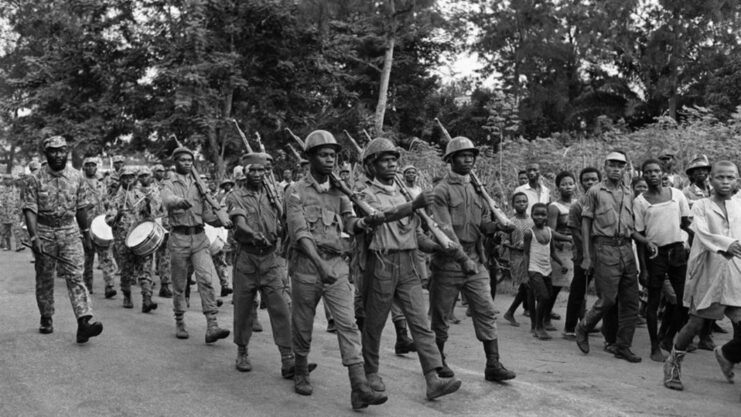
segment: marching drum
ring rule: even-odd
[[[105,220],[105,215],[103,214],[95,217],[91,223],[89,231],[90,236],[93,241],[97,246],[102,247],[109,247],[113,239],[112,229],[108,225]]]
[[[155,252],[164,241],[166,230],[160,225],[151,221],[145,221],[133,228],[126,237],[125,244],[134,253],[139,256],[147,256]]]
[[[206,236],[210,243],[210,253],[212,256],[218,253],[222,250],[226,243],[228,233],[227,229],[222,227],[216,228],[206,224],[204,226]]]

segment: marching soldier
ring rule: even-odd
[[[269,199],[263,183],[265,173],[266,157],[265,153],[253,153],[246,156],[243,160],[246,176],[246,186],[236,189],[227,195],[226,202],[229,215],[235,225],[234,237],[237,243],[233,280],[234,290],[234,341],[238,348],[236,363],[236,369],[243,372],[252,370],[247,348],[253,329],[253,322],[256,318],[256,295],[259,290],[266,303],[272,325],[274,341],[278,347],[282,362],[281,373],[284,378],[290,379],[294,377],[295,360],[291,347],[291,328],[289,307],[283,296],[283,287],[279,257],[276,251],[280,237],[283,232],[277,207]]]
[[[142,299],[142,312],[147,313],[157,308],[157,304],[151,300],[152,290],[151,268],[152,256],[139,256],[126,246],[126,239],[131,230],[144,220],[152,220],[152,214],[158,210],[159,202],[150,194],[146,194],[136,186],[137,171],[132,167],[124,167],[119,174],[120,187],[116,195],[113,199],[106,215],[106,221],[112,228],[116,250],[121,260],[120,268],[121,272],[121,288],[123,295],[123,308],[134,308],[131,298],[131,284],[138,281],[141,287]]]
[[[84,258],[83,245],[89,247],[91,243],[87,228],[87,211],[90,206],[83,177],[79,172],[67,166],[68,152],[66,140],[59,135],[44,139],[43,146],[48,165],[35,176],[29,176],[23,191],[23,210],[35,258],[36,282],[36,297],[41,316],[39,331],[43,334],[53,333],[54,300],[53,295],[54,282],[53,277],[55,270],[58,277],[65,280],[75,316],[78,320],[77,343],[85,343],[92,337],[98,336],[103,331],[103,325],[99,322],[91,322],[93,315],[90,297],[83,280]]]
[[[450,237],[462,246],[465,254],[461,256],[436,256],[432,259],[430,287],[430,301],[432,313],[432,328],[436,335],[436,341],[440,352],[445,359],[444,346],[448,336],[448,324],[445,319],[453,306],[460,291],[467,297],[477,338],[482,342],[486,356],[485,379],[489,381],[503,381],[515,378],[515,373],[506,369],[500,360],[495,312],[490,290],[489,275],[484,265],[486,261],[483,251],[484,235],[496,231],[496,224],[492,221],[489,208],[471,184],[470,174],[479,152],[469,138],[457,137],[448,142],[443,159],[450,164],[450,170],[434,187],[435,203],[432,207],[433,216]],[[444,362],[440,376],[452,376],[452,372]]]
[[[435,335],[430,329],[426,314],[420,276],[415,266],[417,247],[427,252],[442,251],[440,247],[422,232],[419,218],[411,211],[433,203],[433,196],[431,192],[420,193],[410,205],[395,183],[399,153],[391,141],[384,138],[376,138],[369,143],[363,155],[364,164],[369,164],[375,180],[363,192],[365,200],[375,209],[384,213],[387,222],[377,227],[371,234],[369,265],[363,283],[365,319],[362,331],[362,341],[366,375],[371,388],[377,391],[386,391],[381,378],[378,374],[380,339],[393,302],[397,302],[407,319],[427,384],[427,398],[432,399],[455,392],[461,387],[461,381],[455,377],[441,378],[436,373],[443,365],[441,355],[435,344]],[[387,221],[396,217],[397,221]]]
[[[11,243],[11,237],[14,223],[17,221],[17,214],[16,209],[18,196],[14,185],[12,176],[9,174],[2,174],[3,183],[0,187],[0,243],[6,251],[12,250]],[[16,241],[16,247],[20,246],[20,242]]]
[[[170,258],[168,248],[169,231],[170,231],[168,215],[164,207],[162,207],[162,211],[158,215],[161,220],[161,223],[166,232],[164,240],[162,244],[157,250],[155,254],[156,258],[156,264],[157,272],[160,278],[161,286],[158,295],[163,298],[172,298],[172,292],[170,288],[171,281]],[[161,197],[164,181],[167,177],[167,172],[162,164],[155,164],[154,171],[155,186]]]
[[[184,316],[186,306],[185,289],[189,278],[187,272],[189,261],[194,269],[203,311],[207,321],[206,343],[213,343],[230,335],[229,330],[219,328],[216,317],[218,313],[212,281],[215,272],[209,251],[210,244],[204,232],[204,222],[219,224],[218,219],[212,209],[201,194],[191,173],[195,155],[189,148],[179,147],[172,152],[175,163],[175,172],[165,181],[161,197],[168,212],[171,231],[168,244],[171,258],[171,270],[174,293],[173,302],[176,325],[176,338],[185,340],[190,336],[185,327]],[[229,222],[225,227],[231,227],[231,222]]]
[[[118,293],[114,288],[114,277],[116,269],[113,263],[110,247],[101,247],[92,240],[92,248],[85,250],[84,277],[84,281],[90,293],[93,294],[93,266],[95,256],[97,253],[105,284],[105,298],[112,298]],[[97,176],[98,159],[89,157],[84,159],[83,164],[83,172],[88,193],[93,204],[87,218],[92,222],[95,217],[105,214],[106,210],[105,204],[106,194],[105,185],[100,182]]]
[[[313,390],[310,382],[307,357],[310,349],[316,307],[321,297],[328,306],[336,323],[338,339],[343,365],[348,368],[352,390],[351,397],[352,409],[358,409],[387,402],[387,396],[371,389],[365,376],[358,329],[353,319],[353,290],[348,278],[349,269],[341,243],[341,233],[345,230],[354,233],[384,220],[373,216],[359,219],[355,216],[350,199],[334,186],[330,180],[340,146],[331,133],[318,129],[307,136],[304,150],[310,162],[310,172],[286,191],[286,210],[288,231],[292,245],[290,259],[292,280],[293,316],[293,348],[296,362],[294,383],[296,394],[311,395]]]

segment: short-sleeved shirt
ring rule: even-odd
[[[182,226],[202,226],[204,222],[215,217],[212,208],[204,201],[196,184],[190,174],[185,175],[177,173],[173,173],[170,178],[163,181],[163,186],[161,192],[162,203],[167,210],[169,215],[169,223],[171,227]],[[187,200],[193,206],[186,210],[174,207],[183,199]]]
[[[31,211],[41,217],[74,217],[79,209],[88,209],[93,203],[89,197],[83,175],[78,171],[68,166],[59,171],[55,171],[48,167],[41,169],[36,176],[28,176],[26,185],[23,190],[22,203],[23,210]]]
[[[550,190],[542,184],[540,186],[540,190],[531,187],[529,183],[526,183],[516,188],[514,192],[516,193],[521,192],[527,196],[528,200],[528,206],[526,210],[526,214],[530,216],[531,208],[534,204],[539,203],[548,204],[550,200]]]
[[[247,226],[257,233],[261,233],[268,239],[269,243],[274,244],[278,239],[280,232],[279,228],[280,224],[277,212],[271,203],[265,190],[261,187],[257,190],[253,190],[246,187],[236,187],[226,194],[225,202],[228,215],[232,219],[237,216],[244,216]]]
[[[671,199],[665,202],[653,204],[647,201],[643,195],[639,195],[634,201],[635,230],[639,232],[645,232],[647,239],[658,246],[662,246],[683,241],[681,230],[681,217],[689,217],[690,211],[688,201],[682,192],[674,188],[670,188],[671,192]]]
[[[293,184],[286,190],[286,217],[289,236],[294,247],[298,244],[300,239],[305,238],[312,240],[319,249],[338,253],[342,253],[345,249],[341,241],[343,231],[347,228],[349,233],[352,229],[351,224],[356,219],[350,199],[338,189],[327,184],[318,184],[313,176],[309,174]]]
[[[607,179],[591,187],[587,192],[583,204],[582,217],[592,219],[592,236],[629,238],[634,230],[633,207],[633,195],[631,189],[621,183],[615,188],[609,187]]]

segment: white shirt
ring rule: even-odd
[[[550,201],[550,192],[548,188],[541,184],[540,187],[540,192],[536,189],[531,187],[529,183],[520,186],[515,189],[515,193],[521,192],[525,193],[528,199],[528,205],[525,213],[529,216],[531,211],[531,207],[536,203],[540,202],[541,203],[548,204]]]
[[[647,239],[658,246],[662,246],[683,241],[681,226],[681,217],[690,217],[690,212],[688,200],[682,192],[675,188],[670,188],[671,192],[671,199],[665,202],[654,204],[649,203],[642,194],[634,200],[633,208],[634,212],[635,230],[639,232],[645,232]]]

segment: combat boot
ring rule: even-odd
[[[117,295],[117,291],[111,286],[106,286],[105,289],[105,294],[104,294],[106,299],[110,299]]]
[[[169,288],[169,284],[162,284],[160,289],[158,295],[163,298],[172,298],[173,296],[171,289]]]
[[[436,340],[436,343],[441,356],[443,366],[436,370],[439,377],[444,378],[451,378],[455,376],[454,372],[449,368],[446,362],[446,358],[444,352],[444,347],[445,343],[444,341]]]
[[[397,337],[395,345],[395,354],[400,355],[417,351],[416,347],[412,339],[408,336],[406,320],[402,319],[403,320],[394,321],[394,325],[396,330]]]
[[[456,392],[461,387],[462,381],[454,377],[450,378],[440,378],[435,370],[425,373],[426,387],[427,385],[426,395],[428,400],[432,400],[439,397]]]
[[[205,343],[209,344],[228,337],[230,335],[230,331],[226,329],[219,328],[216,319],[213,315],[207,318],[207,329],[205,337]]]
[[[143,297],[142,310],[143,313],[147,313],[153,310],[157,309],[158,304],[152,301],[151,296],[152,295],[144,295]]]
[[[53,333],[53,321],[51,316],[42,316],[40,320],[40,324],[39,331],[42,334],[49,334]]]
[[[375,391],[380,392],[385,392],[385,385],[381,377],[376,373],[367,373],[366,378],[370,387]]]
[[[189,334],[186,329],[184,321],[184,318],[182,314],[178,314],[180,315],[176,315],[176,338],[181,339],[187,339],[189,338]]]
[[[309,379],[309,375],[307,357],[300,355],[295,355],[295,366],[294,389],[297,394],[307,396],[314,392]]]
[[[352,390],[351,395],[351,404],[353,409],[360,409],[368,407],[370,405],[379,405],[385,403],[389,398],[382,392],[375,392],[370,386],[366,378],[364,368],[362,362],[348,367],[349,376]]]
[[[664,363],[664,386],[670,389],[683,391],[683,385],[681,381],[681,363],[687,351],[680,351],[673,347],[670,354]]]
[[[498,339],[483,342],[487,360],[485,370],[485,379],[488,381],[493,381],[500,382],[513,379],[516,377],[515,373],[505,368],[499,360],[498,343]]]
[[[279,346],[279,350],[281,354],[281,374],[284,379],[293,379],[295,375],[295,370],[296,360],[291,348]],[[307,368],[308,372],[310,373],[317,367],[317,363],[308,363]]]
[[[76,338],[77,344],[83,344],[87,342],[91,337],[95,337],[101,334],[103,327],[102,323],[98,322],[89,323],[91,316],[85,316],[78,319],[78,328]]]
[[[123,296],[124,296],[123,303],[123,307],[126,308],[130,309],[134,307],[133,303],[131,299],[131,291],[129,290],[122,290]]]
[[[238,345],[238,353],[235,365],[236,369],[241,372],[248,372],[252,370],[251,364],[248,356],[247,347],[243,345]]]

